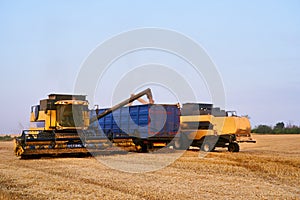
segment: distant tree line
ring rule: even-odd
[[[274,127],[266,125],[259,125],[252,129],[252,133],[267,134],[300,134],[300,128],[299,126],[288,124],[290,125],[284,126],[286,125],[282,122],[278,122]]]
[[[1,136],[0,134],[0,141],[10,141],[14,139],[14,138],[9,135],[7,135]]]

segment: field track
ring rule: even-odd
[[[214,198],[221,199],[300,199],[300,135],[256,135],[252,136],[257,140],[257,144],[241,144],[241,153],[230,153],[221,148],[214,152],[210,153],[204,158],[199,158],[198,150],[190,150],[186,152],[178,159],[166,167],[156,171],[143,173],[130,173],[113,169],[101,163],[93,157],[69,158],[47,158],[24,160],[17,158],[13,153],[13,142],[0,142],[0,199],[178,199],[210,199]],[[134,166],[138,168],[143,165],[142,161],[148,159],[155,163],[155,158],[150,154],[129,153],[130,160],[122,159],[129,155],[116,154],[103,156],[104,159],[111,158],[117,162],[119,166],[129,169],[133,166],[130,159],[134,159],[142,162]],[[168,159],[175,151],[160,153],[160,159]]]

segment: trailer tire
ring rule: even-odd
[[[190,141],[188,139],[186,135],[182,134],[181,134],[179,138],[176,140],[175,140],[174,144],[174,148],[178,150],[186,150],[188,149],[190,145]]]
[[[142,153],[147,153],[148,151],[148,145],[146,144],[142,144],[141,147],[142,147],[141,150]]]
[[[147,153],[148,151],[148,145],[146,144],[141,140],[137,138],[135,138],[134,137],[133,142],[137,147],[138,145],[137,152],[140,153]]]
[[[107,135],[108,140],[112,141],[114,137],[112,132],[110,130]]]
[[[214,150],[214,145],[213,144],[209,142],[206,142],[201,145],[201,150],[205,152],[210,152]]]
[[[231,152],[239,152],[240,149],[238,144],[236,143],[229,143],[228,147],[228,151]]]
[[[140,143],[138,146],[141,148],[138,148],[137,152],[140,153],[147,153],[148,151],[148,146],[145,144]]]

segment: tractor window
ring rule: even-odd
[[[83,106],[81,105],[59,105],[57,109],[57,122],[61,125],[59,126],[68,127],[80,127],[84,126],[83,110]]]
[[[35,105],[37,106],[32,106],[31,108],[31,112],[34,113],[34,119],[35,121],[39,119],[38,118],[40,107],[39,105]]]

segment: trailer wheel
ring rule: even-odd
[[[141,140],[137,138],[135,138],[134,137],[133,142],[136,146],[137,152],[141,153],[145,153],[148,152],[148,144],[146,144]]]
[[[229,143],[228,150],[230,152],[239,152],[240,149],[238,144],[236,143]]]
[[[190,143],[186,135],[182,134],[181,134],[179,138],[176,140],[175,140],[174,144],[174,148],[178,150],[187,150],[189,148],[190,144]]]
[[[112,141],[114,137],[113,138],[113,134],[110,130],[107,135],[107,138],[111,141]]]
[[[148,152],[148,148],[147,144],[143,144],[141,145],[142,149],[141,147],[142,153],[147,153]]]
[[[147,144],[143,144],[141,142],[138,146],[137,151],[139,153],[147,153],[148,152],[148,148]]]
[[[206,142],[201,145],[201,150],[207,152],[213,151],[214,149],[214,145],[213,144],[209,142]]]

